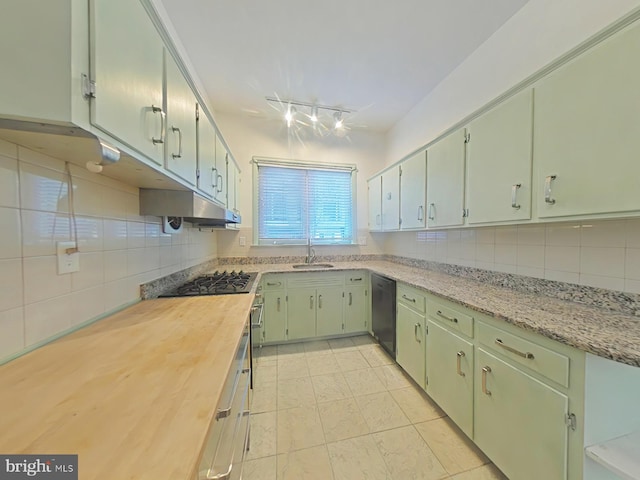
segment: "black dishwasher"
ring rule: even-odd
[[[395,359],[396,355],[396,283],[395,281],[376,274],[371,274],[372,306],[372,328],[373,334],[383,348]]]

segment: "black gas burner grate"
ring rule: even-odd
[[[238,272],[234,271],[230,272],[224,271],[200,276],[166,293],[159,296],[162,297],[196,296],[203,295],[217,295],[230,294],[249,293],[255,280],[257,273],[251,272],[249,273],[241,271]]]

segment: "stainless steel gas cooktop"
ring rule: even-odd
[[[234,271],[230,272],[225,271],[221,273],[217,271],[215,273],[200,276],[170,291],[159,296],[162,297],[170,297],[232,294],[249,293],[257,276],[257,272],[238,272]]]

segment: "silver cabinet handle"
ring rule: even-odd
[[[418,208],[418,213],[417,220],[419,221],[423,221],[424,217],[424,208],[421,204]]]
[[[545,182],[544,195],[545,203],[550,204],[555,204],[555,199],[551,198],[552,191],[551,186],[552,181],[556,179],[558,177],[555,175],[550,175],[545,178]]]
[[[350,278],[350,281],[353,282],[359,282],[363,280],[362,276],[357,278]]]
[[[176,159],[182,157],[182,153],[183,149],[182,144],[183,136],[180,128],[173,126],[171,128],[173,133],[178,133],[178,154],[172,153],[172,158]]]
[[[279,296],[277,299],[277,311],[280,312],[281,308],[281,299]]]
[[[353,297],[352,292],[349,292],[349,301],[348,305],[351,306],[353,302]]]
[[[429,209],[428,216],[429,220],[435,220],[435,203],[430,203],[429,205]]]
[[[376,225],[381,225],[381,214],[377,214],[376,217]]]
[[[421,343],[421,339],[418,336],[417,332],[420,325],[421,324],[417,323],[414,326],[414,336],[415,340],[419,343]]]
[[[521,184],[514,184],[513,186],[512,184],[511,199],[511,207],[515,209],[520,209],[521,207],[517,202],[517,190],[521,188]]]
[[[529,359],[535,359],[534,354],[533,354],[529,352],[522,352],[514,348],[504,344],[502,340],[496,337],[495,344],[508,351],[524,358]]]
[[[153,114],[159,113],[161,119],[160,138],[152,137],[153,144],[163,144],[166,132],[166,128],[165,124],[166,118],[166,114],[161,107],[157,107],[153,105],[151,107]]]
[[[254,324],[252,320],[251,327],[254,328],[261,328],[263,324],[263,322],[264,304],[260,303],[261,304],[256,305],[251,308],[252,318],[253,314],[259,310],[260,312],[258,316],[258,321]]]
[[[218,181],[217,169],[216,167],[212,167],[211,171],[212,175],[212,179],[211,184],[212,188],[216,189],[217,191],[217,179]]]
[[[490,367],[486,366],[482,368],[482,391],[485,395],[490,396],[492,395],[491,391],[488,390],[486,384],[487,373],[489,373],[492,371]]]
[[[315,308],[313,307],[314,303],[314,296],[312,296],[314,295],[310,296],[310,309],[311,309]]]
[[[322,295],[319,295],[318,298],[318,309],[321,309],[322,307]]]
[[[266,282],[267,286],[281,286],[282,284],[282,282],[278,282],[280,281],[276,282]]]
[[[453,323],[458,323],[458,319],[454,317],[450,317],[444,314],[439,310],[437,311],[437,315]]]
[[[402,296],[403,299],[410,301],[414,303],[416,303],[416,299],[415,298],[411,298],[407,297],[404,293]]]
[[[218,193],[222,192],[223,188],[223,179],[222,175],[218,174],[217,177],[216,185],[217,187],[217,191]]]
[[[230,476],[233,468],[233,464],[232,462],[229,466],[227,471],[223,473],[218,474],[213,477],[209,477],[210,479],[215,480],[227,480]]]
[[[462,377],[465,377],[465,373],[461,371],[461,359],[466,356],[464,351],[458,351],[456,355],[457,355],[457,374]]]

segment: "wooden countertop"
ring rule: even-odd
[[[7,454],[79,454],[79,476],[82,480],[99,479],[194,479],[196,463],[253,300],[253,295],[226,295],[189,298],[156,299],[144,301],[56,341],[0,367],[0,452]]]

